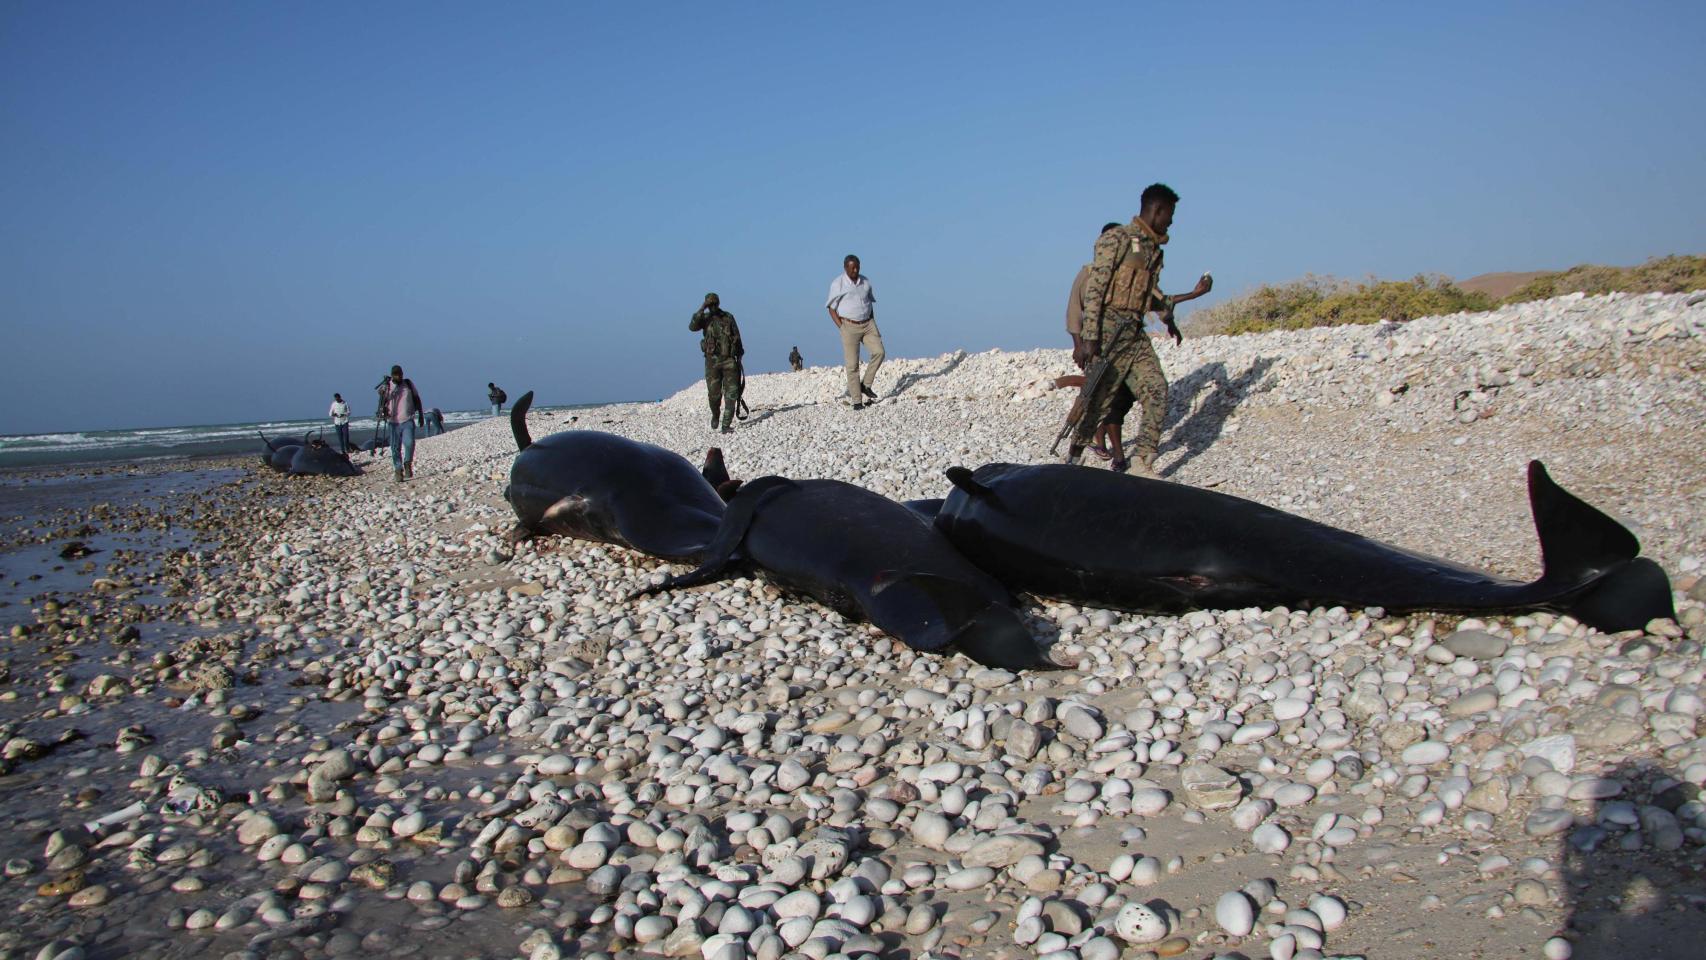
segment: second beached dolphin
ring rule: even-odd
[[[512,407],[511,423],[518,450],[504,495],[517,515],[516,540],[545,533],[623,545],[660,558],[697,562],[718,528],[725,506],[716,491],[684,457],[663,448],[598,431],[566,431],[532,441],[525,421],[533,395],[529,390]]]
[[[990,464],[972,471],[957,466],[946,472],[955,488],[937,511],[935,524],[966,556],[1016,591],[1116,609],[1168,613],[1197,609],[1321,605],[1376,606],[1392,611],[1496,612],[1540,609],[1564,613],[1605,632],[1639,629],[1655,618],[1675,618],[1669,581],[1657,563],[1639,556],[1639,542],[1624,526],[1556,485],[1537,460],[1528,467],[1530,499],[1545,572],[1532,583],[1516,581],[1399,548],[1239,498],[1178,484],[1067,465]]]
[[[745,484],[733,497],[700,568],[638,592],[635,596],[715,581],[748,561],[777,583],[809,595],[851,619],[864,619],[916,650],[939,651],[952,646],[980,663],[1013,670],[1056,666],[1042,654],[1005,586],[967,561],[915,511],[873,492],[837,480],[792,480],[771,475]]]

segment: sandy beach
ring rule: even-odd
[[[1628,524],[1676,587],[1678,620],[1611,637],[1549,613],[1468,619],[1351,609],[1205,611],[1164,618],[1027,600],[1034,636],[1075,669],[1017,674],[919,652],[755,577],[628,601],[630,591],[683,568],[613,546],[548,538],[511,547],[503,487],[516,449],[506,416],[419,441],[413,482],[395,484],[385,460],[350,480],[281,477],[248,462],[0,476],[0,623],[10,632],[0,666],[1,957],[470,957],[939,958],[1690,957],[1706,932],[1706,743],[1698,726],[1706,707],[1706,294],[1560,298],[1478,314],[1160,345],[1172,397],[1158,468],[1165,479],[1233,494],[1429,554],[1529,580],[1541,569],[1523,481],[1526,462],[1542,459],[1561,485]],[[1072,397],[1049,382],[1073,370],[1066,349],[891,359],[870,410],[848,409],[840,367],[749,377],[750,416],[728,437],[708,431],[702,383],[660,401],[534,415],[533,437],[572,427],[607,431],[673,449],[694,462],[719,445],[735,477],[839,478],[896,499],[943,496],[947,466],[1042,461]],[[72,540],[99,552],[62,559]]]

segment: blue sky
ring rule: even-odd
[[[1705,4],[1339,4],[753,4],[54,2],[0,4],[0,434],[319,415],[335,389],[363,410],[382,371],[401,362],[432,406],[476,407],[489,379],[549,403],[661,398],[702,374],[688,316],[709,289],[741,320],[751,373],[780,369],[792,344],[812,363],[838,362],[839,347],[821,301],[844,253],[858,252],[875,284],[890,356],[1065,345],[1060,320],[1068,285],[1102,222],[1131,216],[1143,185],[1162,179],[1182,194],[1163,287],[1182,291],[1212,268],[1219,298],[1310,272],[1352,277],[1542,269],[1706,250]]]

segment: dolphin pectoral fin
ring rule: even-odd
[[[510,418],[513,434],[518,447],[518,452],[525,451],[532,443],[526,423],[526,415],[531,405],[533,397],[533,391],[529,390],[519,398],[512,407]]]
[[[954,578],[926,573],[911,573],[891,570],[879,573],[871,589],[872,602],[882,604],[885,623],[880,623],[913,649],[931,651],[951,645],[978,663],[1012,670],[1057,667],[1038,649],[1038,644],[1016,609],[986,597]]]
[[[585,525],[581,522],[576,522],[577,518],[584,517],[588,502],[585,497],[578,495],[569,495],[560,499],[547,508],[542,514],[538,526],[548,528],[564,520],[568,520],[569,529],[577,529]]]
[[[950,640],[959,651],[980,664],[1009,670],[1058,669],[1062,666],[1046,656],[1016,610],[996,604],[990,604],[957,631]]]

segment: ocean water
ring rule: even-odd
[[[298,436],[316,431],[335,444],[335,433],[328,418],[307,419],[22,435],[0,435],[0,468],[69,464],[118,462],[258,453],[262,446],[260,437]],[[491,417],[488,409],[444,412],[444,425],[447,432]],[[374,417],[351,418],[351,441],[359,447],[374,436]],[[559,407],[534,407],[534,412],[582,408],[596,405],[570,405]],[[508,418],[508,407],[502,416]]]

